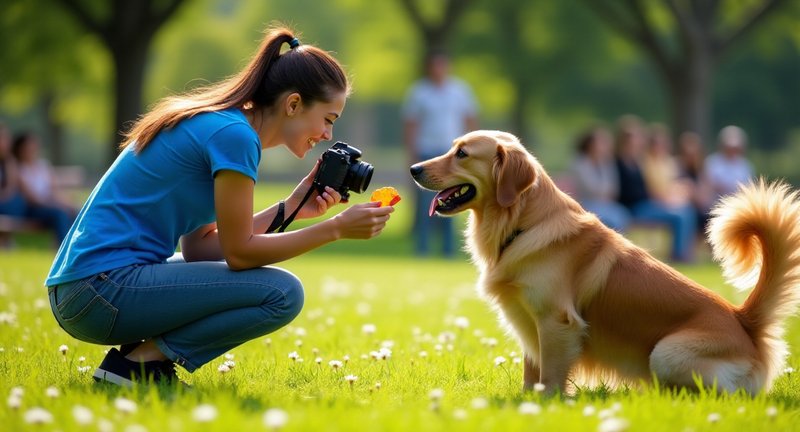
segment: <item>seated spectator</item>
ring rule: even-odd
[[[665,223],[669,225],[672,235],[672,245],[670,259],[677,262],[691,262],[694,258],[694,244],[696,229],[696,223],[694,214],[690,206],[668,206],[651,198],[641,166],[646,141],[644,128],[640,120],[633,116],[625,116],[619,119],[617,141],[617,158],[616,162],[620,184],[619,202],[629,209],[634,220],[649,222]]]
[[[578,154],[572,166],[572,172],[575,179],[576,198],[586,210],[596,214],[605,225],[622,233],[627,228],[630,217],[628,210],[616,201],[619,191],[619,182],[618,175],[614,161],[613,144],[611,133],[605,127],[596,127],[581,136],[578,142]]]
[[[0,215],[16,217],[23,217],[25,214],[26,206],[19,187],[18,167],[11,153],[11,136],[9,131],[5,125],[0,122]],[[4,232],[0,234],[0,246],[7,246],[11,240],[8,234]]]
[[[718,142],[719,150],[707,158],[705,162],[705,169],[707,173],[709,182],[715,201],[720,197],[736,192],[741,184],[745,184],[751,181],[753,177],[753,168],[749,161],[743,156],[747,142],[747,137],[744,131],[736,126],[731,125],[723,128],[719,133]]]
[[[38,222],[54,230],[58,243],[62,241],[71,226],[77,212],[57,191],[50,163],[39,156],[39,141],[33,133],[23,133],[16,137],[13,144],[13,153],[17,161],[19,168],[20,189],[27,205],[25,216]]]
[[[685,132],[679,137],[678,146],[678,160],[679,176],[691,184],[690,200],[695,210],[697,218],[698,232],[704,237],[705,231],[709,218],[710,210],[713,203],[713,196],[704,165],[705,153],[700,136],[693,132]]]
[[[667,207],[676,208],[689,205],[691,185],[680,177],[678,164],[673,155],[673,145],[669,129],[661,124],[654,124],[650,129],[648,146],[642,161],[642,169],[649,194],[651,198]]]

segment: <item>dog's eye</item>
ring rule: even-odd
[[[456,153],[456,157],[460,159],[465,158],[468,156],[466,152],[459,148]]]

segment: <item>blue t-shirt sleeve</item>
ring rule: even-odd
[[[258,166],[261,158],[261,150],[258,137],[248,125],[241,123],[233,123],[222,128],[210,137],[206,145],[212,176],[225,169],[239,172],[257,181]]]

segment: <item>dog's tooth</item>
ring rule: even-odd
[[[459,193],[462,194],[466,193],[468,191],[469,187],[465,185],[466,186],[464,186],[460,189]]]
[[[445,206],[445,203],[443,199],[439,198],[437,200],[438,205],[441,206]]]
[[[456,192],[452,195],[457,198],[458,197],[460,196],[460,192]]]

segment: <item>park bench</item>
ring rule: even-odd
[[[23,218],[6,215],[0,215],[0,249],[5,248],[10,248],[14,246],[14,235],[21,233],[30,233],[43,232],[48,229],[35,221]],[[67,165],[63,166],[54,166],[53,169],[54,178],[57,188],[68,193],[75,191],[85,186],[86,178],[85,170],[82,166],[72,165]]]

